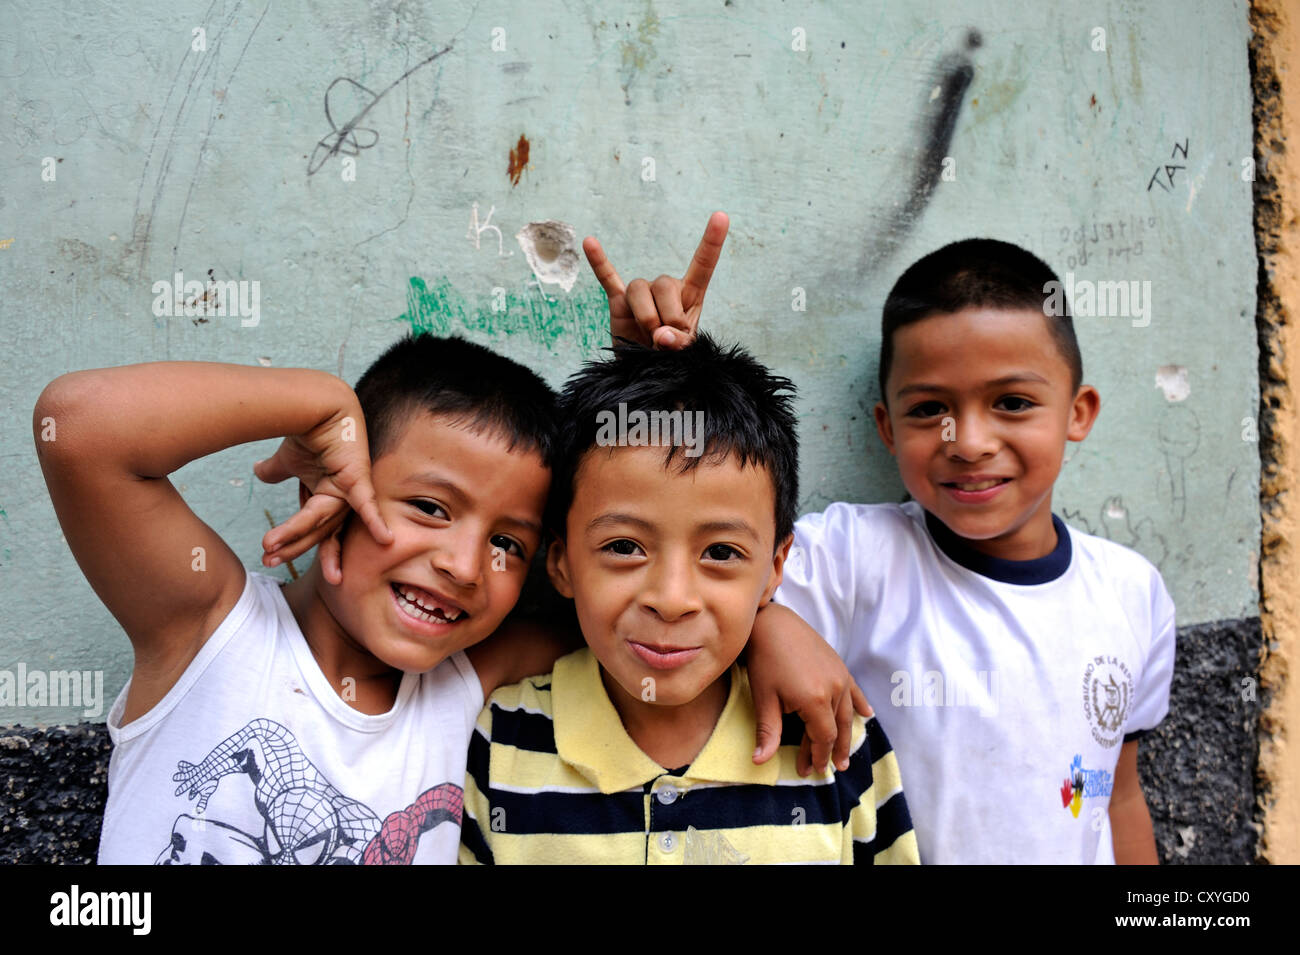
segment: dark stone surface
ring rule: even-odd
[[[107,790],[106,781],[111,744],[107,730],[103,723],[87,723],[70,726],[44,728],[0,727],[0,863],[40,863],[79,864],[94,863],[98,848],[101,822]]]
[[[1265,699],[1244,700],[1242,679],[1256,680],[1261,636],[1258,618],[1190,626],[1179,630],[1170,716],[1139,744],[1139,765],[1162,863],[1237,864],[1254,862],[1258,840],[1256,798],[1257,724]],[[88,724],[42,729],[11,727],[0,731],[0,863],[91,863],[96,858],[111,744],[104,724]]]
[[[1154,731],[1143,737],[1139,746],[1139,770],[1154,825],[1158,852],[1163,863],[1238,864],[1255,862],[1259,838],[1256,775],[1259,716],[1267,702],[1257,685],[1262,636],[1258,617],[1179,628],[1169,716]]]

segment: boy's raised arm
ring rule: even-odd
[[[295,434],[307,453],[318,453],[323,477],[314,491],[342,494],[360,510],[375,534],[385,534],[369,480],[367,442],[359,404],[347,384],[327,373],[304,369],[269,369],[210,363],[164,362],[71,373],[52,381],[38,398],[33,417],[35,442],[48,489],[66,539],[87,580],[132,640],[136,662],[127,714],[144,712],[172,686],[201,644],[240,597],[245,577],[240,561],[219,536],[192,512],[166,476],[190,461],[234,445]],[[353,440],[344,440],[349,425]]]

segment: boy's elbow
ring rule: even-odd
[[[32,424],[33,436],[38,455],[44,462],[75,453],[78,434],[92,433],[96,429],[82,427],[88,412],[102,397],[96,398],[97,387],[95,381],[86,372],[75,372],[59,376],[48,384],[38,397],[33,410]]]

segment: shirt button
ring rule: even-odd
[[[670,784],[662,787],[657,791],[656,795],[659,802],[664,805],[670,805],[677,799],[679,792],[675,786]]]
[[[667,853],[672,853],[675,849],[677,842],[676,838],[672,832],[664,832],[660,838],[660,845],[662,850]]]

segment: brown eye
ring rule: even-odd
[[[723,562],[742,556],[737,550],[729,545],[723,544],[709,545],[704,554],[711,560]]]
[[[447,513],[440,505],[433,501],[425,499],[416,499],[409,502],[415,507],[424,513],[430,516],[448,519]]]
[[[508,552],[512,552],[521,559],[526,559],[526,553],[522,544],[515,540],[504,535],[496,535],[489,539],[494,548],[499,548],[504,551]]]
[[[935,401],[925,401],[913,407],[907,412],[907,416],[921,418],[928,417],[932,417],[943,413],[944,407],[941,402]]]
[[[998,406],[1004,410],[1014,412],[1024,411],[1034,407],[1033,403],[1026,399],[1018,396],[1006,396],[998,400]]]
[[[625,539],[620,539],[611,542],[603,547],[601,550],[621,556],[633,556],[639,549],[638,545],[633,541]]]

